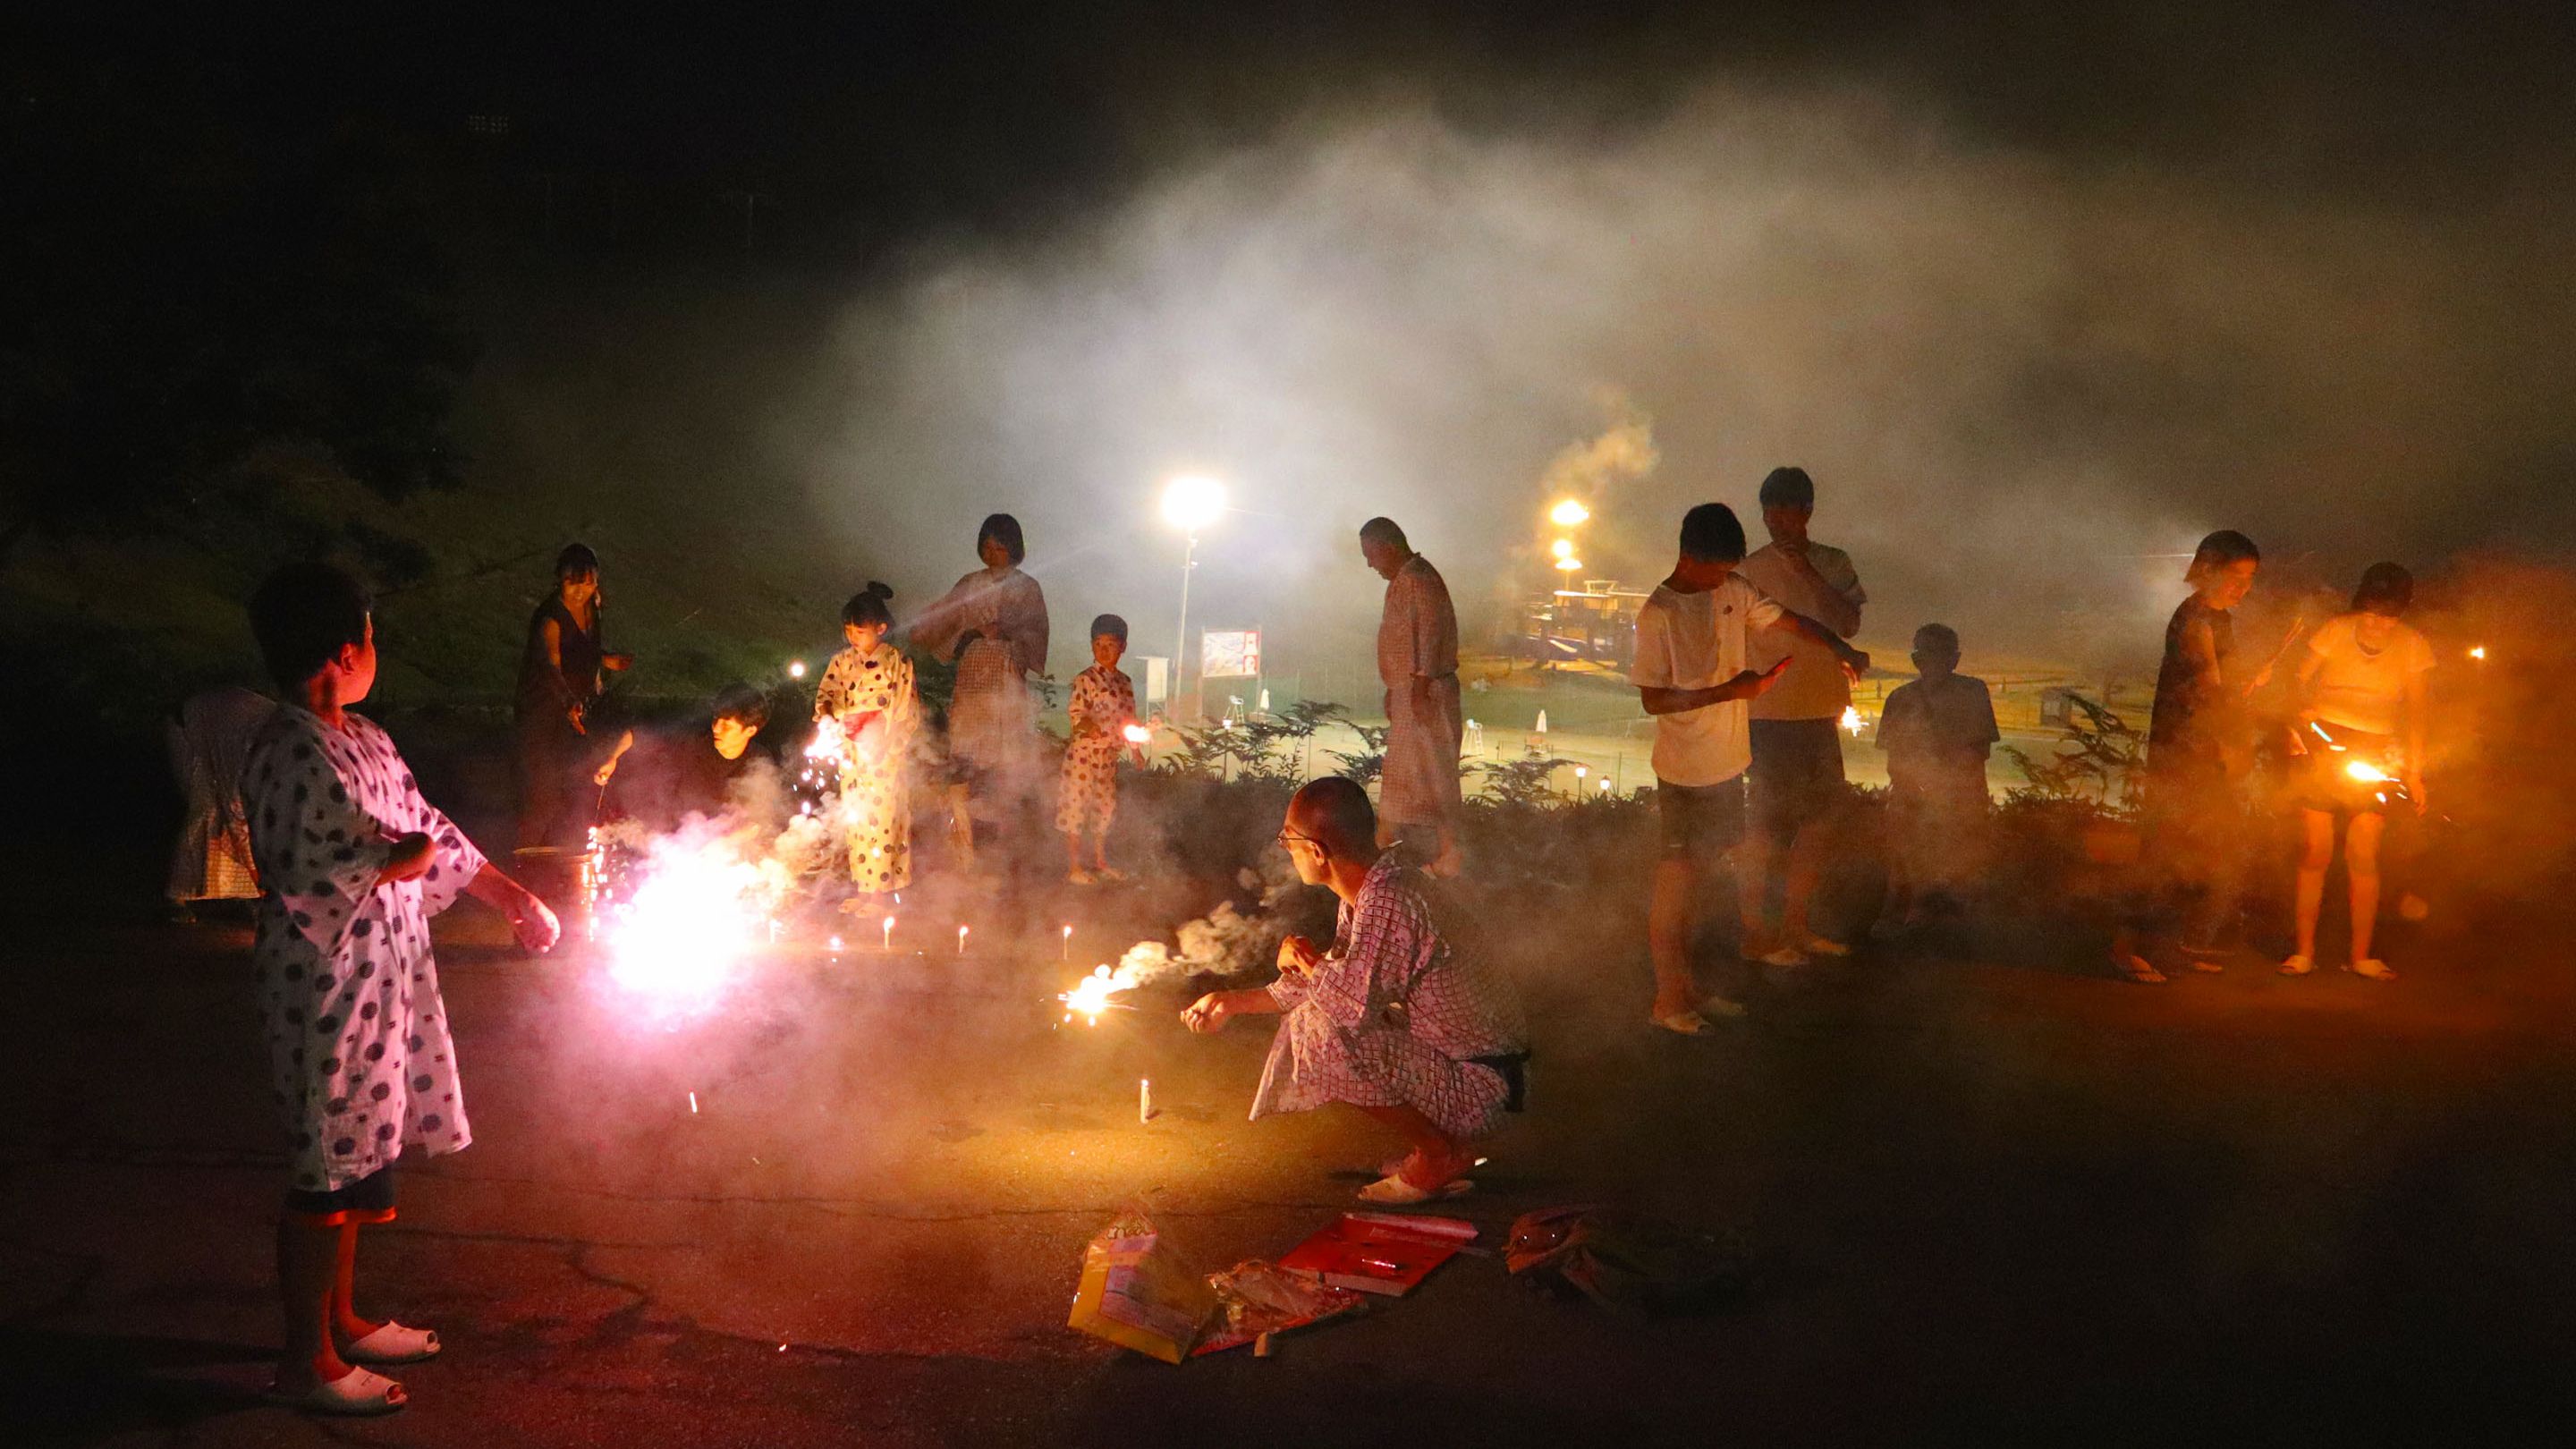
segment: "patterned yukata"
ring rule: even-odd
[[[1449,1136],[1464,1142],[1488,1136],[1498,1127],[1511,1092],[1502,1072],[1475,1059],[1521,1052],[1524,1036],[1514,999],[1475,962],[1454,954],[1407,869],[1390,853],[1373,865],[1356,901],[1341,904],[1333,951],[1302,980],[1283,975],[1266,989],[1285,1010],[1252,1109],[1252,1119],[1339,1102],[1360,1106],[1411,1105]]]
[[[1073,730],[1062,764],[1056,828],[1060,833],[1107,832],[1117,806],[1117,762],[1129,747],[1122,731],[1137,718],[1133,684],[1123,671],[1094,664],[1074,678],[1068,708]]]
[[[257,990],[272,1059],[274,1094],[291,1139],[293,1187],[308,1192],[335,1191],[390,1165],[408,1145],[436,1155],[463,1149],[471,1140],[432,953],[429,918],[454,902],[485,864],[484,857],[446,817],[423,799],[393,743],[377,725],[352,713],[337,731],[303,708],[282,704],[257,735],[244,768],[244,799],[257,866],[264,884],[253,951]],[[428,874],[413,881],[377,883],[399,836],[426,833],[436,847]]]
[[[1034,789],[1036,713],[1027,675],[1044,673],[1049,642],[1049,623],[1042,591],[1034,579],[1013,566],[997,573],[980,569],[965,576],[914,626],[914,640],[943,657],[971,630],[986,629],[998,637],[974,637],[957,654],[957,673],[949,711],[949,741],[952,758],[968,772],[979,804],[993,797],[1023,796]]]
[[[1436,825],[1456,820],[1462,803],[1458,764],[1463,737],[1463,715],[1458,678],[1458,631],[1453,605],[1443,579],[1428,561],[1417,554],[1407,560],[1387,586],[1376,649],[1388,721],[1379,813],[1390,822]],[[1427,699],[1417,708],[1415,680],[1425,680]]]
[[[871,893],[897,892],[910,886],[910,755],[919,726],[919,705],[911,661],[895,647],[883,643],[865,657],[851,647],[833,657],[816,692],[815,718],[838,717],[850,737],[842,752],[840,784],[841,817],[847,828],[851,878],[858,890]]]

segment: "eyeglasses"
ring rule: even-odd
[[[1287,849],[1295,842],[1303,842],[1322,849],[1324,843],[1315,837],[1284,829],[1275,837],[1275,843],[1283,849]]]

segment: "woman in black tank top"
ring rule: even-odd
[[[604,689],[605,673],[627,668],[630,657],[606,652],[601,643],[599,569],[596,554],[583,544],[569,545],[557,558],[555,588],[532,614],[517,688],[516,719],[522,792],[519,846],[579,846],[591,822],[582,791],[601,751],[593,746],[592,714]]]

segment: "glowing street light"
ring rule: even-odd
[[[1220,481],[1204,475],[1183,474],[1167,481],[1160,505],[1166,522],[1184,531],[1186,539],[1175,652],[1172,661],[1172,702],[1174,715],[1179,716],[1180,680],[1186,653],[1189,586],[1195,566],[1195,547],[1199,531],[1219,518],[1226,509],[1226,489]],[[1196,718],[1195,692],[1189,718]]]
[[[1587,521],[1591,516],[1587,507],[1578,501],[1567,499],[1556,504],[1550,512],[1549,517],[1552,522],[1561,527],[1576,527]]]

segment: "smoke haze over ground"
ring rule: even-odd
[[[2241,527],[2278,556],[2314,551],[2331,577],[2385,555],[2428,568],[2464,544],[2565,539],[2576,306],[2557,282],[2569,232],[2562,190],[2502,176],[2436,208],[2399,196],[2264,186],[2254,177],[1972,140],[1932,95],[1882,87],[1715,80],[1687,93],[1654,122],[1559,140],[1470,134],[1427,104],[1398,102],[1310,117],[1174,170],[1120,203],[1016,241],[909,249],[891,281],[851,286],[828,344],[793,364],[764,440],[850,555],[896,577],[912,607],[970,566],[974,521],[995,507],[1021,515],[1060,625],[1115,607],[1136,624],[1138,652],[1164,652],[1181,542],[1153,511],[1159,480],[1185,468],[1228,478],[1241,508],[1202,539],[1194,616],[1210,626],[1264,623],[1284,658],[1359,650],[1376,595],[1350,536],[1374,512],[1398,517],[1472,608],[1545,581],[1524,560],[1558,452],[1626,422],[1647,425],[1660,467],[1606,491],[1584,547],[1588,577],[1659,578],[1679,511],[1714,496],[1750,515],[1753,484],[1774,463],[1804,464],[1823,490],[1817,533],[1854,551],[1887,638],[1936,616],[1963,628],[1972,654],[2134,661],[2177,595],[2171,558],[2212,527]]]

